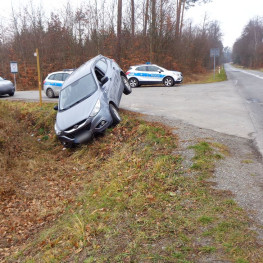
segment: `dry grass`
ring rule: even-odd
[[[151,124],[140,120],[133,114],[122,112],[123,121],[116,128],[108,131],[104,137],[97,138],[89,144],[73,150],[63,150],[54,137],[52,132],[54,116],[51,105],[47,105],[41,110],[34,104],[0,102],[0,112],[3,117],[0,124],[0,140],[1,168],[4,172],[0,178],[2,187],[0,199],[1,245],[0,253],[4,262],[165,262],[195,262],[210,259],[240,263],[251,262],[259,262],[263,257],[263,252],[256,239],[256,234],[249,229],[251,223],[245,214],[235,203],[226,192],[212,190],[206,181],[213,173],[215,162],[227,152],[225,146],[202,142],[192,147],[196,152],[192,167],[182,168],[182,157],[176,151],[178,140],[167,128],[157,124]]]
[[[209,71],[205,73],[193,74],[186,75],[184,79],[184,83],[187,84],[197,84],[210,83],[223,81],[227,80],[227,77],[225,71],[223,67],[221,67],[221,69],[220,74],[217,68],[215,76],[213,70]]]

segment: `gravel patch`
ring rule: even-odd
[[[229,153],[225,158],[217,162],[214,177],[210,180],[216,183],[214,187],[218,189],[230,191],[233,193],[233,198],[247,213],[252,220],[262,227],[256,227],[256,223],[253,227],[259,234],[259,238],[263,240],[263,166],[262,157],[255,148],[252,140],[229,135],[198,127],[182,122],[184,121],[173,119],[173,120],[155,116],[144,116],[144,119],[162,123],[173,128],[173,132],[178,135],[180,143],[180,152],[183,156],[185,160],[183,165],[189,168],[192,164],[191,159],[193,158],[194,154],[193,150],[189,150],[188,147],[197,143],[202,140],[219,143],[227,146]]]

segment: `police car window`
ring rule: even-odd
[[[139,66],[141,67],[137,67],[136,70],[137,71],[147,71],[146,66]]]
[[[155,66],[148,66],[147,69],[148,67],[148,71],[156,71],[156,72],[160,70],[161,69]]]
[[[55,79],[53,78],[57,75],[56,74],[52,74],[52,75],[48,77],[48,79],[53,80]]]
[[[63,73],[63,75],[62,80],[65,81],[69,75],[68,73]]]
[[[58,73],[57,75],[56,73],[55,80],[60,81],[62,81],[63,74],[62,73]]]

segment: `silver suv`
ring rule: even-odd
[[[123,93],[127,95],[131,93],[131,88],[124,73],[115,61],[100,55],[88,61],[73,72],[65,81],[59,96],[59,104],[53,108],[58,111],[56,118],[55,131],[62,144],[66,147],[71,147],[85,142],[92,138],[93,134],[104,132],[109,126],[118,124],[121,120],[118,110],[119,104]]]

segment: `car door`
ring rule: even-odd
[[[63,80],[63,73],[57,73],[53,78],[53,90],[56,96],[58,96],[59,93],[62,87],[64,81]]]
[[[164,78],[163,71],[163,70],[156,66],[147,66],[147,70],[149,75],[149,79],[151,82],[155,82],[157,83],[162,82],[163,76]]]
[[[136,68],[134,74],[134,75],[139,81],[140,82],[148,82],[149,80],[149,76],[146,66],[140,66]]]

